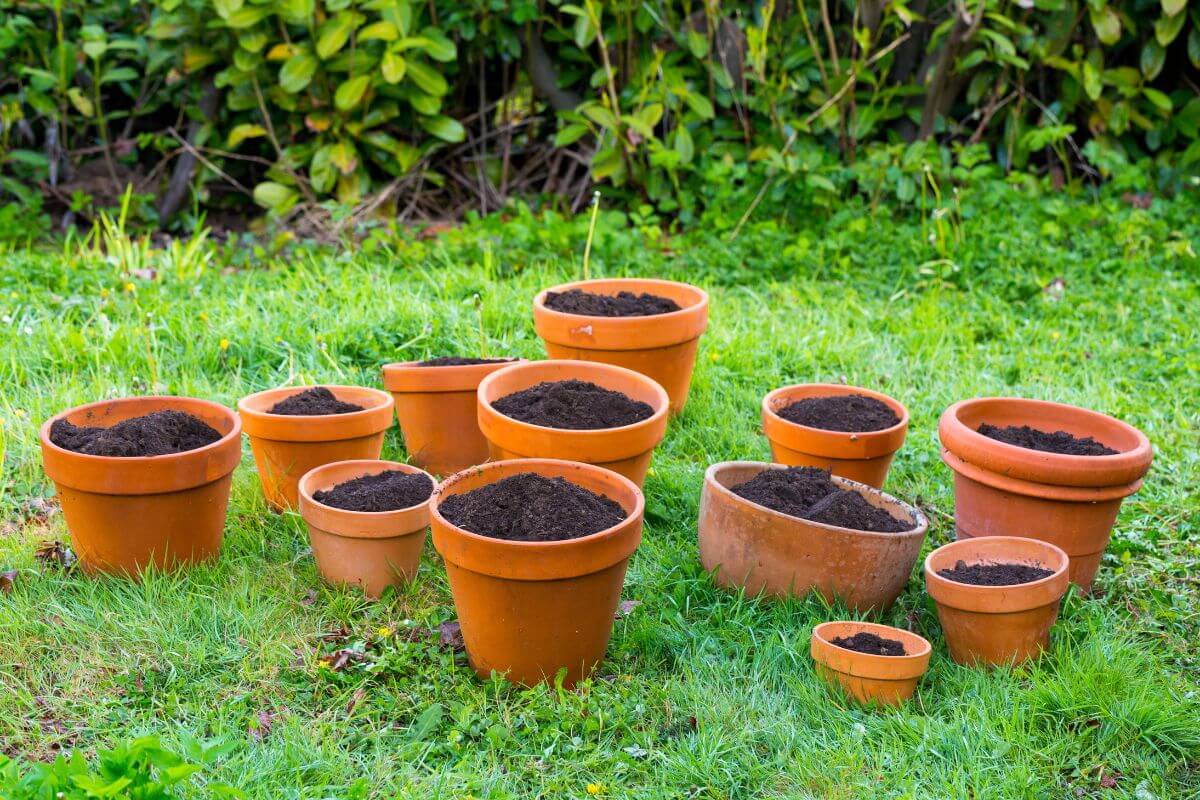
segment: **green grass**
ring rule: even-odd
[[[199,796],[206,780],[238,785],[254,798],[497,798],[605,796],[634,798],[1081,797],[1174,798],[1200,793],[1200,522],[1197,394],[1200,389],[1200,264],[1193,252],[1200,235],[1196,203],[1157,201],[1150,211],[1057,198],[1033,200],[996,188],[964,199],[963,242],[938,249],[919,219],[848,208],[829,220],[749,226],[734,245],[704,229],[666,239],[628,231],[620,214],[603,215],[592,255],[592,273],[673,276],[709,287],[713,302],[688,408],[671,426],[647,482],[646,534],[629,570],[623,597],[642,602],[616,625],[602,676],[573,694],[478,681],[453,655],[403,633],[455,617],[443,569],[430,546],[415,584],[378,604],[319,582],[299,518],[267,513],[248,452],[238,469],[221,560],[177,575],[149,575],[141,584],[62,572],[34,558],[39,542],[67,537],[59,514],[45,518],[36,499],[53,495],[40,469],[35,426],[62,408],[106,397],[162,391],[234,403],[240,395],[282,384],[314,381],[377,384],[383,361],[479,349],[473,296],[482,295],[489,354],[543,355],[528,313],[536,289],[576,274],[588,219],[488,218],[432,241],[378,235],[362,250],[304,248],[273,255],[237,245],[127,255],[125,263],[157,274],[126,275],[116,252],[107,257],[77,248],[10,252],[0,259],[0,404],[5,442],[0,568],[19,570],[12,592],[0,594],[0,753],[33,761],[74,746],[87,755],[137,735],[223,737],[237,746],[188,790]],[[918,572],[884,621],[911,625],[935,643],[932,667],[913,702],[897,713],[851,708],[816,679],[807,652],[811,626],[846,613],[812,598],[771,603],[716,590],[698,563],[694,525],[703,470],[717,460],[769,457],[757,420],[760,396],[778,384],[811,380],[846,381],[883,390],[907,403],[913,426],[886,488],[929,512],[928,549],[952,537],[951,475],[938,459],[936,416],[955,399],[1008,393],[1075,403],[1114,414],[1147,432],[1157,451],[1145,489],[1125,503],[1093,597],[1068,596],[1050,653],[1034,666],[989,672],[952,664]],[[341,672],[318,666],[318,657],[346,645],[321,638],[344,627],[369,657]],[[402,441],[391,433],[384,457],[403,458]]]

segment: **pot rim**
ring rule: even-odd
[[[297,485],[302,518],[329,533],[348,538],[391,538],[410,535],[428,526],[428,517],[423,525],[413,530],[366,533],[359,531],[335,530],[323,523],[336,519],[351,525],[356,523],[373,527],[391,522],[400,523],[403,517],[429,506],[439,482],[425,470],[402,462],[380,459],[356,459],[323,464],[308,471],[300,478]],[[423,501],[407,507],[377,512],[365,512],[339,508],[322,503],[313,497],[314,492],[355,478],[340,478],[335,482],[317,485],[330,472],[340,471],[351,464],[363,471],[355,477],[360,477],[380,471],[394,471],[409,474],[422,474],[429,478],[433,487],[429,496]],[[327,519],[316,521],[308,519],[314,511]]]
[[[684,318],[702,308],[706,309],[709,303],[709,295],[705,290],[686,282],[655,278],[614,277],[612,278],[595,278],[558,284],[539,291],[534,300],[534,309],[551,317],[566,321],[583,320],[601,320],[627,326],[630,321],[638,322],[650,319],[668,322]],[[584,289],[599,283],[614,283],[632,286],[671,286],[682,287],[696,292],[698,296],[692,304],[681,306],[680,310],[661,314],[618,317],[597,316],[557,311],[545,305],[545,299],[548,293],[553,292],[559,293],[573,289]]]
[[[276,441],[307,442],[337,441],[371,435],[384,431],[392,425],[395,400],[389,392],[371,387],[342,384],[319,383],[310,385],[277,387],[252,393],[239,399],[236,409],[246,422],[245,429],[248,436]],[[322,386],[337,394],[338,390],[348,390],[376,400],[359,411],[336,414],[320,414],[298,415],[274,414],[252,407],[257,401],[276,394],[280,400],[302,391]]]
[[[764,396],[761,402],[764,434],[771,440],[790,449],[830,458],[858,460],[869,460],[894,453],[902,446],[910,423],[910,415],[903,403],[888,395],[872,389],[845,384],[815,382],[790,384],[773,389]],[[881,401],[900,417],[897,423],[884,429],[856,432],[836,431],[803,425],[783,418],[776,411],[780,398],[803,392],[803,397],[833,396],[859,394]],[[813,390],[828,394],[808,394],[805,390]]]
[[[822,623],[813,627],[811,635],[811,654],[814,660],[833,670],[854,676],[877,680],[909,680],[919,677],[927,671],[933,645],[919,634],[889,625],[855,620],[835,620]],[[906,646],[916,641],[921,645],[917,651],[899,656],[891,656],[863,653],[838,646],[831,641],[842,630],[849,632],[865,631],[884,637],[901,640]]]
[[[535,295],[532,304],[535,331],[544,341],[575,349],[595,351],[650,351],[673,347],[698,339],[708,327],[709,296],[706,291],[689,283],[653,278],[622,278],[600,278],[563,283],[542,290]],[[597,284],[604,284],[610,289],[670,292],[681,306],[680,310],[663,314],[621,317],[592,316],[558,311],[545,306],[547,293],[580,289],[586,291],[602,291]]]
[[[943,462],[959,477],[983,484],[994,489],[1024,496],[1041,498],[1063,502],[1092,503],[1124,498],[1137,492],[1143,484],[1143,479],[1139,478],[1128,484],[1094,487],[1041,483],[1024,480],[989,470],[966,461],[943,446],[940,456]]]
[[[1070,559],[1067,553],[1054,544],[1029,537],[1003,536],[985,536],[951,541],[930,552],[924,561],[923,566],[927,592],[937,603],[977,613],[1011,613],[1039,608],[1059,600],[1068,589]],[[957,582],[938,575],[931,563],[941,555],[956,550],[977,547],[981,544],[992,543],[999,545],[1011,543],[1041,551],[1048,557],[1041,562],[1048,566],[1050,558],[1058,559],[1059,563],[1052,574],[1043,578],[1025,583],[1000,586],[984,586]],[[983,563],[981,559],[972,563]]]
[[[385,363],[381,368],[382,378],[385,390],[394,393],[473,392],[482,378],[495,371],[527,360],[516,356],[492,363],[446,366],[421,366],[418,360]]]

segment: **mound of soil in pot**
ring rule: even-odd
[[[500,398],[490,403],[496,411],[516,420],[544,427],[578,430],[604,429],[625,426],[650,418],[655,413],[649,404],[634,399],[620,392],[607,389],[590,382],[577,380],[566,380],[555,382],[542,382],[530,388]]]
[[[983,586],[1005,586],[1023,584],[1046,578],[1055,573],[1051,570],[1025,564],[1013,563],[985,563],[969,565],[959,559],[953,569],[938,570],[937,574],[942,577],[959,583]]]
[[[512,362],[513,358],[480,358],[447,356],[445,357],[438,357],[418,362],[417,366],[430,367],[458,366],[490,364]]]
[[[548,292],[544,301],[545,306],[559,312],[589,316],[612,317],[651,316],[680,311],[681,307],[672,299],[648,293],[637,294],[627,291],[621,291],[614,295],[598,294],[576,289],[572,289],[565,292]]]
[[[341,509],[360,512],[382,512],[410,508],[427,500],[434,489],[433,481],[426,475],[418,473],[410,474],[395,470],[386,470],[377,474],[367,475],[338,484],[329,489],[314,492],[313,499],[322,504]]]
[[[729,488],[734,494],[759,505],[798,518],[851,529],[878,532],[902,532],[912,530],[912,524],[894,517],[884,509],[871,505],[857,492],[841,489],[832,482],[830,472],[814,467],[793,467],[783,470],[767,469],[747,481]]]
[[[840,432],[868,432],[886,429],[899,424],[900,418],[887,404],[877,399],[858,394],[803,398],[776,411],[777,415],[788,421],[809,427]]]
[[[881,637],[871,632],[863,631],[848,637],[836,637],[830,640],[833,645],[846,649],[866,654],[889,656],[904,656],[906,652],[902,642]]]
[[[109,427],[95,427],[77,426],[65,419],[58,419],[50,427],[50,441],[63,449],[90,455],[117,457],[135,457],[165,455],[195,450],[222,439],[222,434],[194,415],[176,410],[163,410],[121,421]]]
[[[626,518],[625,510],[611,498],[591,491],[560,477],[549,478],[533,473],[520,473],[465,493],[448,496],[439,506],[439,512],[450,522],[460,528],[487,537],[513,541],[544,542],[568,540],[590,535],[614,526]]]
[[[272,406],[266,413],[284,415],[328,415],[350,413],[364,410],[363,406],[338,400],[327,387],[316,386],[285,398]]]
[[[1061,454],[1088,456],[1114,455],[1119,452],[1090,437],[1077,437],[1065,431],[1046,432],[1027,425],[1000,427],[982,423],[977,430],[978,433],[998,441],[1028,449]]]

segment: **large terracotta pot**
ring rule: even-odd
[[[791,466],[811,466],[829,470],[834,474],[878,488],[882,487],[894,456],[905,440],[909,422],[908,412],[900,402],[879,392],[847,385],[818,383],[786,386],[768,393],[762,401],[762,420],[763,430],[770,443],[774,462]],[[901,420],[895,425],[878,431],[860,432],[842,432],[814,428],[791,422],[778,415],[777,410],[805,398],[847,395],[862,395],[876,399],[888,405]]]
[[[810,651],[819,672],[825,679],[839,684],[852,698],[866,705],[898,706],[913,696],[918,681],[928,669],[932,646],[923,637],[905,630],[886,625],[854,621],[834,621],[818,625],[812,630]],[[866,632],[902,643],[906,653],[901,656],[886,656],[857,652],[833,644],[832,639],[850,637],[861,632]]]
[[[311,387],[286,387],[262,391],[243,398],[238,402],[238,410],[254,456],[265,498],[272,509],[279,511],[298,508],[297,484],[301,476],[315,467],[338,461],[379,459],[382,449],[384,433],[392,425],[393,399],[387,392],[371,388],[322,384],[332,392],[338,400],[363,406],[363,410],[344,414],[314,415],[285,415],[267,413],[269,409],[282,399]]]
[[[594,464],[618,472],[642,487],[653,451],[665,434],[668,420],[668,397],[662,387],[644,375],[625,368],[585,361],[535,361],[512,365],[489,375],[480,384],[477,395],[478,424],[488,442],[492,460],[523,458],[554,458]],[[587,381],[647,403],[655,410],[651,417],[631,425],[608,429],[574,430],[544,427],[522,422],[499,413],[490,405],[493,401],[544,382],[555,382],[572,379]]]
[[[148,396],[92,403],[71,409],[47,421],[39,431],[45,473],[54,481],[79,563],[88,573],[103,572],[135,576],[147,566],[166,569],[218,556],[221,545],[233,472],[241,458],[241,422],[231,410],[212,402],[184,397]],[[143,457],[111,457],[88,455],[60,448],[49,440],[50,426],[61,417],[76,425],[103,427],[161,410],[176,410],[195,415],[223,435],[220,441],[182,453]]]
[[[1039,538],[1061,547],[1071,558],[1070,579],[1085,591],[1090,590],[1123,499],[1138,490],[1154,456],[1148,438],[1135,428],[1106,415],[1065,404],[1014,398],[979,398],[955,403],[944,412],[939,422],[943,461],[954,471],[956,530],[959,538],[1002,535]],[[977,433],[978,426],[985,422],[996,426],[1027,425],[1047,431],[1064,430],[1076,436],[1091,436],[1119,453],[1111,456],[1083,456],[1048,453],[1007,444]]]
[[[937,606],[939,618],[952,659],[961,664],[1001,665],[1022,663],[1036,656],[1049,647],[1050,631],[1057,618],[1060,602],[1068,587],[1068,555],[1059,548],[1046,542],[1027,538],[991,536],[960,540],[940,547],[927,556],[924,567],[926,590]],[[938,570],[954,568],[960,560],[969,565],[984,563],[1020,563],[1053,570],[1053,575],[1029,583],[1006,586],[979,586],[955,582],[937,574]]]
[[[429,521],[430,499],[408,508],[379,512],[359,512],[329,506],[314,500],[313,494],[353,479],[386,471],[429,475],[421,469],[402,463],[378,460],[356,460],[331,463],[309,470],[298,483],[300,513],[307,526],[317,567],[323,578],[330,583],[361,587],[368,598],[378,598],[387,587],[400,585],[413,580],[418,569]],[[430,476],[431,486],[436,486],[436,481]]]
[[[500,461],[466,469],[444,481],[435,494],[431,515],[433,543],[443,557],[470,664],[482,678],[498,671],[514,682],[527,685],[554,680],[559,670],[565,670],[564,685],[569,687],[591,674],[604,658],[628,562],[641,539],[644,500],[641,491],[628,479],[609,470],[581,463],[544,459]],[[470,533],[448,522],[437,509],[447,496],[463,493],[525,471],[565,479],[618,502],[629,516],[620,524],[589,536],[557,542],[521,542],[500,540]]]
[[[700,337],[707,327],[709,298],[706,292],[688,284],[666,280],[615,278],[573,282],[552,287],[539,293],[533,301],[534,328],[544,341],[548,358],[604,362],[634,370],[648,376],[666,389],[672,413],[679,413],[686,403]],[[545,299],[548,292],[562,292],[577,289],[597,294],[616,294],[621,291],[653,294],[674,300],[682,310],[665,314],[639,317],[599,317],[565,313],[546,308]]]
[[[921,511],[869,486],[834,476],[833,481],[842,488],[859,492],[870,504],[887,509],[892,515],[915,523],[911,531],[896,533],[858,531],[800,519],[757,505],[733,493],[729,488],[747,481],[765,469],[786,469],[782,466],[744,460],[713,464],[706,472],[700,505],[698,533],[701,562],[707,571],[714,572],[717,585],[755,595],[761,592],[776,597],[803,596],[815,590],[831,601],[836,597],[855,610],[887,609],[906,585],[919,554],[928,523]]]

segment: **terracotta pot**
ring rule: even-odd
[[[184,397],[148,396],[92,403],[68,410],[47,421],[39,430],[45,473],[54,481],[72,541],[82,567],[89,573],[102,572],[135,576],[149,564],[164,570],[218,556],[221,544],[233,472],[241,458],[241,422],[231,410],[212,402]],[[223,435],[220,440],[204,447],[176,454],[142,457],[107,457],[81,454],[63,449],[49,441],[50,426],[61,417],[76,425],[107,427],[127,419],[163,410],[179,410],[196,416]]]
[[[921,511],[873,488],[835,476],[832,480],[841,487],[859,492],[870,504],[884,508],[896,517],[916,523],[913,530],[900,533],[884,533],[853,530],[800,519],[757,505],[733,493],[730,489],[767,469],[785,469],[781,466],[743,460],[713,464],[706,472],[700,505],[698,533],[701,562],[707,571],[714,572],[717,585],[755,595],[762,593],[776,597],[803,596],[815,590],[831,601],[836,597],[855,610],[887,609],[907,584],[923,542],[928,523]]]
[[[513,682],[527,685],[554,681],[558,672],[565,669],[564,685],[571,686],[591,674],[604,658],[629,558],[640,543],[644,505],[642,493],[630,480],[609,470],[581,463],[546,459],[500,461],[464,470],[443,482],[435,494],[431,514],[433,544],[443,557],[470,664],[481,677],[500,672]],[[615,500],[629,515],[620,524],[589,536],[558,542],[513,542],[476,535],[450,524],[437,510],[445,497],[466,492],[521,472],[533,472],[549,477],[560,477]]]
[[[254,456],[265,498],[273,510],[295,509],[298,504],[297,485],[300,477],[315,467],[339,461],[378,459],[381,453],[384,433],[392,424],[393,399],[388,393],[370,388],[323,384],[341,401],[363,406],[365,410],[342,414],[318,415],[293,415],[271,414],[267,411],[281,400],[310,387],[286,387],[262,391],[243,398],[238,402],[238,410]]]
[[[653,450],[665,435],[668,419],[668,397],[662,387],[642,374],[620,367],[584,361],[536,361],[512,365],[489,375],[480,384],[477,395],[478,424],[488,442],[492,460],[520,458],[554,458],[596,464],[624,475],[641,487],[648,470]],[[651,417],[631,425],[608,429],[574,430],[544,427],[521,422],[495,411],[491,404],[495,400],[544,382],[570,380],[588,381],[649,404],[655,412]]]
[[[386,471],[429,475],[420,469],[403,463],[378,460],[353,460],[323,465],[307,472],[298,483],[300,513],[307,525],[318,569],[325,580],[334,584],[360,586],[368,598],[377,599],[388,586],[395,586],[411,581],[417,572],[429,522],[430,499],[408,508],[382,512],[360,512],[336,508],[320,503],[313,498],[314,493],[353,479]]]
[[[706,292],[688,284],[666,280],[615,278],[572,282],[543,290],[533,300],[534,327],[544,342],[549,358],[602,362],[634,370],[650,377],[668,391],[671,413],[679,413],[686,404],[700,336],[707,328],[709,299]],[[621,291],[653,294],[674,300],[682,309],[666,314],[637,317],[599,317],[557,312],[544,305],[548,292],[561,292],[577,289],[598,294],[615,294]]]
[[[986,536],[1028,536],[1053,543],[1070,555],[1070,580],[1087,592],[1091,587],[1123,499],[1138,490],[1154,456],[1148,438],[1135,428],[1106,415],[1064,404],[1013,398],[979,398],[955,403],[944,412],[939,422],[943,461],[954,471],[956,532],[959,538]],[[1026,425],[1048,431],[1063,430],[1077,436],[1091,436],[1120,453],[1108,456],[1079,456],[1043,452],[1006,444],[976,432],[983,421],[997,426]]]
[[[937,605],[939,619],[952,659],[961,664],[1003,665],[1023,663],[1049,647],[1050,630],[1057,618],[1060,602],[1069,585],[1067,553],[1052,544],[1029,538],[992,536],[961,540],[944,545],[928,554],[924,566],[926,589]],[[1022,563],[1054,570],[1052,575],[1037,581],[1012,586],[978,586],[955,582],[937,575],[938,570],[954,568],[960,560],[969,565],[981,563]]]
[[[900,402],[879,392],[847,385],[818,383],[787,386],[774,390],[765,396],[762,403],[762,418],[763,430],[770,443],[774,462],[791,466],[811,466],[831,470],[833,474],[879,488],[883,485],[894,456],[905,440],[909,422],[908,412]],[[777,414],[779,409],[805,398],[847,395],[858,394],[879,400],[889,406],[900,419],[899,423],[883,430],[852,433],[813,428],[788,421]]]
[[[866,705],[898,706],[912,697],[918,682],[928,669],[931,651],[931,644],[919,635],[892,626],[854,621],[833,621],[818,625],[812,630],[810,651],[819,672],[826,680],[838,683],[855,700]],[[884,638],[899,641],[904,645],[905,656],[886,656],[862,653],[843,648],[832,643],[833,638],[849,637],[861,632],[869,632]]]

